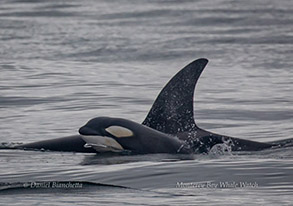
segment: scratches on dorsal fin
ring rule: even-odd
[[[185,67],[174,76],[161,91],[154,103],[146,118],[142,124],[162,132],[170,134],[176,134],[180,132],[188,132],[193,131],[197,127],[194,120],[193,107],[193,100],[194,92],[197,81],[201,74],[208,61],[207,59],[199,59],[194,61]]]

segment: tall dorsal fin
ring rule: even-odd
[[[197,81],[201,74],[208,61],[207,59],[199,59],[194,61],[185,67],[174,76],[161,91],[154,103],[146,118],[142,124],[162,132],[170,134],[176,134],[180,132],[188,132],[192,131],[197,127],[194,120],[193,107],[193,100],[194,92]]]

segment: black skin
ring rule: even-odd
[[[96,150],[95,150],[91,148],[86,148],[83,146],[87,143],[82,139],[81,135],[71,135],[73,136],[69,136],[58,138],[47,140],[39,141],[31,143],[23,144],[15,147],[18,149],[33,150],[43,150],[56,151],[69,152],[90,153],[96,153]]]
[[[90,135],[107,136],[116,140],[122,147],[135,153],[180,153],[184,154],[191,153],[207,153],[215,145],[224,143],[231,147],[232,151],[255,151],[269,148],[273,146],[272,144],[262,143],[219,135],[197,128],[192,132],[181,132],[174,135],[170,134],[166,134],[145,126],[131,121],[119,118],[99,117],[91,120],[84,126],[80,128],[79,133],[83,135]],[[131,130],[134,134],[133,136],[121,138],[117,138],[105,131],[106,128],[114,125],[121,126]]]
[[[176,135],[166,134],[129,120],[119,118],[99,117],[89,121],[85,126],[81,127],[79,131],[81,135],[89,135],[106,136],[115,139],[125,150],[129,151],[133,154],[162,153],[169,153],[174,154],[178,153],[182,154],[199,153],[207,153],[215,145],[225,143],[231,146],[232,151],[255,151],[270,148],[275,145],[271,143],[262,143],[219,135],[197,128],[196,132],[181,132]],[[32,149],[42,149],[54,151],[69,151],[88,153],[96,153],[95,149],[82,147],[87,143],[78,135],[66,137],[59,138],[21,145],[19,148]],[[105,129],[114,125],[130,129],[135,135],[128,137],[118,138],[108,133]]]
[[[195,122],[193,112],[193,101],[195,86],[203,70],[208,62],[208,59],[198,59],[189,64],[177,73],[167,84],[162,90],[155,101],[145,120],[140,124],[124,119],[119,118],[101,117],[95,118],[91,120],[79,130],[81,135],[98,135],[107,136],[116,140],[125,150],[129,150],[133,154],[160,153],[207,153],[214,145],[224,143],[229,145],[233,151],[256,151],[276,147],[280,147],[293,142],[293,139],[282,140],[273,142],[264,143],[236,138],[217,134],[198,128]],[[82,152],[89,153],[95,153],[95,149],[83,147],[86,143],[80,135],[66,137],[20,145],[15,148],[24,149],[42,149],[56,151]],[[105,131],[105,128],[113,125],[125,127],[131,130],[135,134],[130,137],[117,138]]]
[[[158,153],[177,153],[179,149],[183,142],[174,136],[168,135],[148,127],[129,120],[118,118],[103,117],[99,117],[91,120],[84,126],[80,128],[79,133],[83,135],[92,135],[105,136],[110,137],[114,139],[126,150],[130,151],[135,154]],[[118,138],[112,135],[105,130],[107,128],[111,126],[121,126],[130,130],[133,132],[133,135],[128,137],[122,137]],[[184,147],[181,153],[190,153]]]

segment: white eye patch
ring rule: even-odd
[[[111,126],[105,129],[108,133],[109,133],[118,138],[124,137],[128,137],[133,136],[133,132],[130,130],[124,127],[120,126]]]

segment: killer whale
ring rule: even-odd
[[[97,152],[105,152],[109,151],[114,152],[119,152],[128,151],[133,154],[158,153],[177,153],[182,144],[182,141],[174,136],[166,134],[141,124],[128,120],[119,118],[103,117],[98,117],[91,120],[84,126],[79,129],[79,132],[82,136],[86,143],[86,147],[94,148]],[[191,153],[185,146],[180,153]]]
[[[84,152],[88,153],[111,152],[119,152],[128,151],[135,154],[152,153],[207,153],[214,145],[221,144],[228,144],[232,151],[256,151],[284,145],[287,141],[269,142],[265,143],[237,138],[227,136],[214,133],[200,128],[196,125],[193,112],[193,100],[196,83],[209,60],[201,58],[192,62],[177,73],[166,85],[162,90],[154,102],[144,121],[140,124],[126,119],[106,117],[100,117],[92,119],[85,125],[79,129],[79,135],[70,136],[24,144],[17,146],[18,149],[41,149],[55,151]]]

